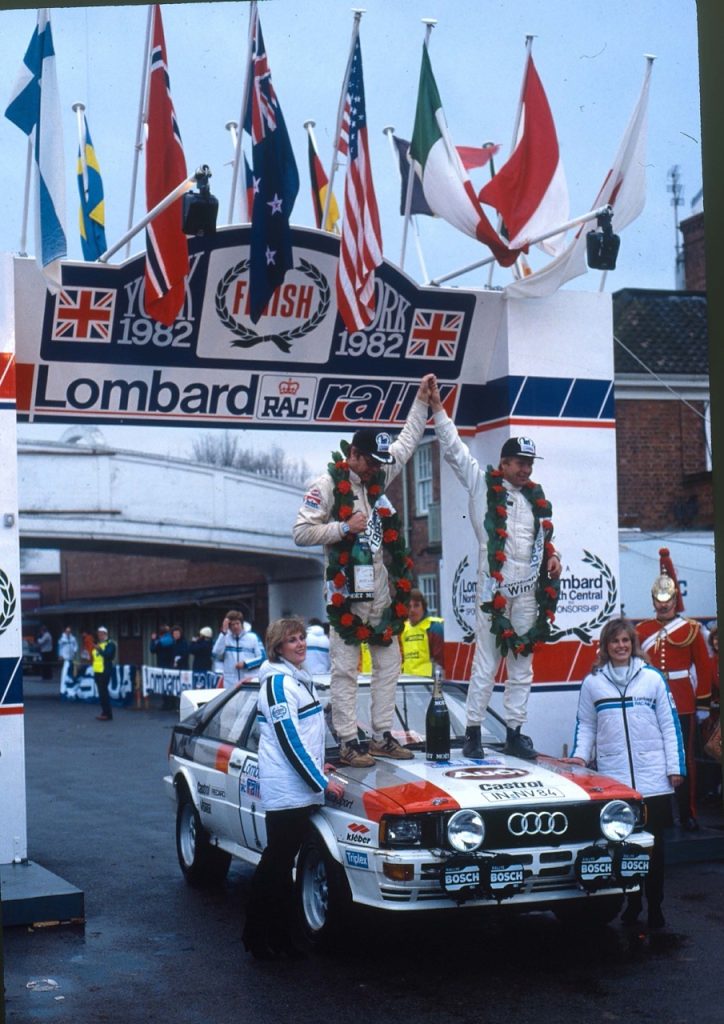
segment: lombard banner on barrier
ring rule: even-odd
[[[63,264],[63,288],[55,297],[46,291],[33,260],[14,258],[14,290],[18,361],[18,403],[20,418],[38,421],[89,420],[100,422],[285,428],[403,424],[423,373],[435,371],[440,379],[446,407],[462,426],[473,423],[478,389],[485,382],[505,303],[501,293],[420,287],[387,261],[376,271],[376,316],[365,331],[348,332],[337,313],[334,287],[339,240],[312,229],[293,228],[294,266],[256,326],[249,319],[249,227],[230,227],[207,239],[190,239],[190,269],[184,305],[171,328],[149,319],[143,310],[144,255],[118,266],[72,263]]]
[[[169,696],[178,696],[183,690],[198,689],[211,689],[219,687],[220,676],[214,672],[197,672],[189,670],[166,669],[143,665],[142,670],[142,692],[144,698],[153,693]]]

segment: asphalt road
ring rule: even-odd
[[[223,888],[200,893],[185,886],[176,862],[173,809],[162,789],[172,712],[119,710],[111,724],[95,721],[96,708],[59,702],[54,685],[36,682],[26,689],[27,784],[30,858],[85,891],[86,926],[5,930],[5,1010],[7,1023],[140,1024],[308,1024],[331,1020],[428,1024],[457,1024],[623,1022],[674,1024],[722,1024],[721,964],[724,951],[724,862],[674,865],[667,871],[666,931],[651,935],[631,935],[617,923],[594,932],[571,932],[548,913],[484,918],[459,911],[433,919],[415,914],[369,915],[351,926],[336,953],[293,962],[257,963],[246,957],[240,940],[251,871],[234,866]],[[57,985],[48,991],[26,987],[48,977]]]

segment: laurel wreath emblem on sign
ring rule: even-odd
[[[452,602],[454,616],[463,634],[463,643],[471,643],[474,639],[474,631],[470,626],[463,616],[455,596],[457,594],[459,581],[469,564],[468,556],[466,554],[459,564],[453,577],[452,590],[453,599]]]
[[[282,351],[286,353],[291,351],[291,341],[298,339],[315,329],[324,318],[330,305],[330,289],[327,280],[318,268],[304,258],[300,258],[295,269],[311,279],[316,284],[319,291],[319,300],[317,308],[311,317],[299,326],[276,334],[261,334],[236,320],[228,310],[226,296],[230,284],[248,270],[250,263],[249,259],[242,260],[223,275],[217,286],[215,296],[215,307],[219,319],[237,338],[231,342],[232,347],[250,348],[265,341],[272,341]]]
[[[5,632],[15,616],[17,602],[14,588],[9,578],[5,572],[0,569],[0,600],[2,603],[2,608],[0,611],[0,635]]]
[[[593,618],[579,625],[563,630],[552,627],[550,633],[549,642],[556,642],[569,635],[573,635],[584,643],[589,644],[593,643],[593,633],[601,626],[614,614],[617,604],[617,582],[610,568],[600,558],[584,549],[583,562],[591,565],[601,572],[607,588],[607,598],[601,611]]]

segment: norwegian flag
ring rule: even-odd
[[[179,129],[171,96],[164,36],[160,8],[157,4],[153,9],[153,19],[146,154],[146,188],[147,210],[152,209],[188,177]],[[145,310],[150,317],[168,326],[174,322],[183,305],[185,294],[185,280],[189,272],[188,246],[182,225],[182,198],[180,197],[149,223],[146,229]]]
[[[463,324],[463,313],[448,313],[435,310],[416,310],[408,341],[406,356],[412,358],[451,360],[455,358]]]
[[[372,176],[369,151],[360,42],[356,38],[347,86],[338,150],[348,158],[345,186],[344,215],[336,282],[338,310],[348,331],[360,330],[372,323],[375,307],[374,270],[382,261],[382,242],[379,216]]]
[[[58,341],[89,342],[110,343],[116,295],[114,290],[87,288],[66,288],[62,289],[56,297],[55,312],[51,340]]]

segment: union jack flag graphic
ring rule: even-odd
[[[60,291],[56,297],[55,316],[50,340],[110,343],[116,294],[114,290],[87,288],[66,288]]]
[[[408,341],[406,355],[410,358],[441,359],[455,359],[464,317],[462,313],[448,313],[435,310],[416,310]]]

